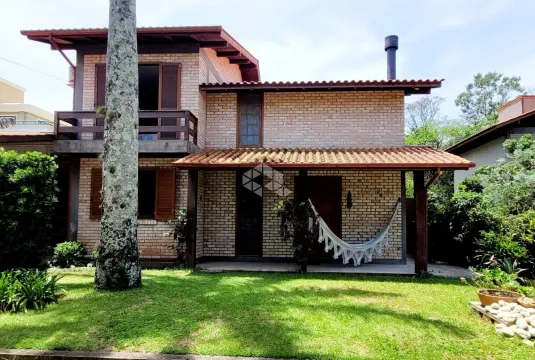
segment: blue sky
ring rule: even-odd
[[[443,113],[453,118],[459,115],[453,101],[477,72],[497,71],[509,75],[520,75],[526,88],[535,89],[535,60],[533,16],[535,12],[535,1],[474,0],[420,1],[375,0],[371,1],[349,0],[216,0],[137,0],[138,26],[221,25],[260,60],[262,80],[335,80],[382,79],[386,77],[386,58],[383,46],[385,35],[396,34],[400,37],[397,74],[399,78],[446,78],[443,87],[433,93],[447,98]],[[0,24],[0,56],[63,79],[68,78],[68,65],[61,55],[46,45],[30,41],[20,35],[20,29],[107,27],[108,0],[0,0],[3,15]],[[40,74],[0,59],[0,76],[26,88],[26,101],[51,111],[72,109],[72,92],[63,81]],[[418,96],[410,96],[407,101],[417,100]]]

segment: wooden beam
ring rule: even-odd
[[[432,184],[436,181],[441,174],[441,170],[442,169],[438,168],[432,178],[428,181],[426,185],[425,184],[426,189],[429,189]]]
[[[233,58],[229,59],[229,63],[232,64],[249,64],[250,62],[250,60],[248,59],[231,59]]]
[[[190,219],[188,232],[186,242],[186,252],[185,265],[189,268],[194,268],[196,264],[196,244],[197,222],[197,200],[198,170],[194,169],[188,170],[187,199],[187,210],[188,218]]]
[[[218,50],[216,53],[217,57],[225,57],[240,56],[241,54],[241,52],[237,50]]]
[[[219,48],[224,48],[228,46],[228,43],[225,41],[201,41],[200,43],[200,47]]]
[[[428,212],[427,193],[427,189],[425,186],[424,171],[414,171],[414,190],[416,214],[415,220],[416,224],[416,243],[415,266],[415,271],[417,275],[428,272]]]

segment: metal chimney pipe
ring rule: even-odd
[[[396,80],[396,52],[398,48],[398,35],[390,35],[385,38],[385,50],[387,53],[387,80]]]

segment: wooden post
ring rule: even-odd
[[[185,258],[186,267],[190,268],[194,268],[196,264],[196,243],[197,221],[197,206],[198,172],[195,168],[188,171],[188,182],[187,186],[188,190],[187,205],[187,213],[189,220],[190,218],[188,233],[186,241],[186,260]]]
[[[296,177],[294,193],[295,195],[295,199],[297,203],[306,202],[308,198],[308,185],[307,180],[308,174],[306,170],[299,170],[299,176]],[[308,257],[309,253],[308,248],[303,248],[303,249],[295,251],[295,255],[296,259],[304,259],[298,262],[298,264],[302,273],[307,273]],[[305,234],[300,231],[296,231],[295,236],[298,244],[305,244]]]
[[[416,214],[415,221],[416,219],[416,243],[415,266],[415,271],[417,275],[428,271],[428,226],[427,222],[428,214],[427,193],[427,189],[425,185],[424,171],[414,171],[414,190]]]

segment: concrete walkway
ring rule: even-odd
[[[83,351],[57,351],[35,350],[13,349],[0,349],[0,359],[5,360],[36,360],[40,359],[53,360],[98,360],[102,359],[123,360],[213,360],[280,360],[282,359],[252,357],[240,357],[220,356],[198,355],[171,355],[155,353],[117,352]]]
[[[396,275],[415,275],[415,266],[413,258],[408,258],[406,264],[382,264],[374,263],[364,264],[357,266],[338,264],[309,265],[307,270],[311,273],[331,273],[354,274]],[[219,261],[217,262],[209,262],[197,264],[197,268],[202,271],[213,272],[236,271],[261,272],[297,272],[297,266],[293,263],[253,262],[227,262]],[[429,272],[434,275],[438,276],[459,278],[461,277],[470,278],[470,272],[466,269],[459,267],[445,265],[429,264]]]

